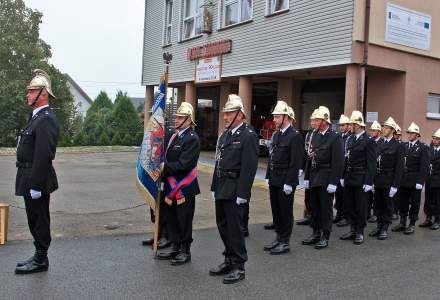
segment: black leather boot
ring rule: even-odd
[[[356,245],[361,245],[364,241],[364,236],[363,232],[357,232],[355,238],[353,242]]]
[[[269,244],[265,245],[263,249],[265,250],[263,251],[269,251],[276,247],[277,247],[280,242],[279,241],[279,237],[277,236],[275,240]]]
[[[340,237],[340,240],[354,240],[356,238],[356,234],[355,230],[354,225],[351,225],[350,230],[350,231],[344,234]]]
[[[171,245],[171,249],[168,251],[159,252],[156,257],[160,260],[168,260],[173,258],[177,256],[180,252],[180,245],[179,245],[176,243],[172,243]]]
[[[319,242],[315,245],[315,249],[319,249],[317,250],[323,249],[328,247],[329,243],[330,233],[328,232],[324,232],[321,237]]]
[[[382,227],[382,223],[379,223],[378,221],[377,225],[376,229],[375,229],[369,233],[369,236],[372,237],[377,237],[380,233]]]
[[[28,259],[23,261],[18,261],[16,265],[18,267],[24,266],[25,265],[31,262],[35,259],[36,254],[36,250],[34,254],[34,255]]]
[[[37,250],[36,252],[33,260],[28,262],[27,264],[19,266],[16,267],[15,272],[17,274],[29,274],[43,272],[47,271],[49,267],[49,261],[47,255],[47,251],[45,250]]]
[[[245,279],[245,271],[243,266],[237,267],[239,266],[234,266],[230,272],[223,278],[223,283],[226,284],[232,284],[240,281],[244,279]]]
[[[425,220],[425,221],[418,225],[420,226],[418,227],[425,228],[432,226],[433,222],[432,223],[432,218],[429,216],[427,216]]]
[[[407,217],[401,217],[400,220],[399,224],[392,228],[392,231],[395,232],[402,232],[406,230],[406,227]]]
[[[440,217],[436,217],[434,222],[431,226],[430,229],[433,230],[439,230],[440,228]]]
[[[179,254],[170,260],[170,264],[175,266],[185,264],[191,261],[190,244],[186,243],[184,243],[183,245],[182,243],[181,249]]]
[[[232,269],[232,266],[229,260],[227,259],[224,260],[226,261],[217,266],[209,270],[209,275],[212,276],[224,275],[229,273]]]
[[[270,250],[270,254],[274,255],[278,255],[288,253],[290,251],[290,247],[288,242],[279,242],[278,245]]]
[[[378,240],[386,240],[388,238],[388,234],[387,232],[388,228],[388,224],[382,224],[382,226],[378,236],[377,237]]]
[[[405,229],[404,234],[407,235],[413,234],[415,231],[415,221],[411,221],[408,227]]]
[[[313,245],[319,242],[321,235],[320,231],[315,229],[314,229],[312,234],[307,238],[302,241],[302,244],[305,245]]]

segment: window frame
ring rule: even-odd
[[[164,11],[165,13],[164,18],[162,46],[164,47],[172,45],[172,23],[174,15],[174,4],[175,0],[165,0],[164,7]],[[169,13],[169,3],[171,3],[171,16]],[[169,30],[169,43],[167,39],[168,37],[168,28]],[[171,19],[169,20],[168,18],[170,15]]]
[[[272,2],[273,3],[278,0],[267,0],[266,1],[266,7],[265,16],[267,17],[276,15],[287,12],[290,10],[290,0],[284,0],[287,1],[287,8],[286,8],[279,10],[275,11],[271,11]]]
[[[191,16],[185,16],[186,12],[186,9],[187,1],[194,1],[194,9],[196,9],[197,5],[198,4],[200,0],[183,0],[182,3],[182,11],[180,15],[181,17],[180,21],[181,27],[179,33],[179,41],[183,42],[189,40],[199,37],[203,35],[201,31],[202,27],[201,25],[202,19],[202,11],[200,7],[198,9],[198,13],[195,12],[197,11],[193,11]],[[194,25],[191,36],[189,37],[185,37],[185,25],[187,21],[192,19],[194,23]],[[198,17],[199,19],[200,25],[199,27],[200,33],[197,34],[196,29],[196,21]]]
[[[435,119],[440,120],[440,97],[440,93],[428,93],[426,105],[426,118],[431,119]],[[429,109],[429,102],[431,98],[432,98],[438,101],[439,111],[439,112],[430,112]]]
[[[252,1],[252,6],[250,11],[250,15],[249,19],[246,20],[242,20],[242,1],[248,1],[246,0],[222,0],[220,5],[219,6],[219,17],[220,15],[219,22],[219,28],[222,29],[230,28],[236,26],[247,23],[253,20],[254,4],[254,0],[250,0]],[[239,19],[236,23],[228,25],[226,25],[226,2],[232,2],[227,5],[232,5],[235,1],[238,5],[238,11],[237,16],[238,14]]]

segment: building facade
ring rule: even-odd
[[[285,100],[295,109],[297,127],[302,130],[309,130],[308,117],[317,106],[324,105],[329,107],[334,121],[343,113],[350,114],[352,110],[358,109],[364,112],[369,123],[375,120],[382,122],[389,116],[393,116],[404,131],[413,120],[421,127],[423,140],[428,141],[433,131],[440,126],[440,23],[440,1],[382,0],[204,0],[147,0],[146,5],[142,83],[146,86],[146,111],[151,105],[154,88],[158,83],[164,69],[162,55],[167,52],[173,55],[169,76],[170,85],[178,90],[177,101],[189,101],[196,109],[196,118],[204,148],[212,148],[223,125],[221,110],[230,92],[239,94],[244,102],[248,118],[258,132],[277,100]]]
[[[65,73],[66,82],[67,86],[73,97],[74,101],[74,105],[77,111],[81,116],[85,117],[89,108],[91,107],[93,101],[92,100],[84,90],[74,81],[70,75],[66,74]]]

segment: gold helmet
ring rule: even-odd
[[[440,138],[440,128],[438,129],[433,133],[432,137],[435,138]]]
[[[34,77],[33,78],[27,87],[27,90],[42,89],[46,89],[50,96],[54,98],[56,98],[51,89],[51,83],[49,75],[44,71],[40,69],[35,69],[33,72]]]
[[[317,110],[316,112],[315,119],[321,119],[325,121],[329,124],[331,124],[330,112],[328,108],[324,106],[320,106]]]
[[[245,117],[245,113],[244,108],[241,98],[238,95],[234,94],[230,94],[228,97],[228,99],[224,106],[223,111],[224,112],[226,112],[241,111]]]
[[[288,108],[289,112],[289,118],[293,121],[295,121],[295,116],[293,108],[289,106]]]
[[[392,117],[389,117],[382,125],[382,126],[386,126],[390,127],[396,131],[397,132],[398,125],[397,124]]]
[[[366,126],[364,122],[363,114],[359,111],[356,110],[352,112],[350,119],[350,123],[352,124],[356,124],[360,126],[364,127]]]
[[[193,107],[190,103],[186,102],[182,102],[181,104],[174,115],[177,116],[185,117],[189,117],[190,119],[192,124],[195,125],[194,116],[194,111]]]
[[[381,126],[378,121],[374,121],[370,127],[370,130],[379,131],[381,131]]]
[[[318,109],[315,109],[311,115],[310,118],[310,120],[317,119],[316,115],[317,116]]]
[[[408,128],[406,132],[409,133],[415,133],[419,135],[420,137],[420,129],[418,125],[413,122],[412,122]]]
[[[286,115],[290,117],[289,114],[289,107],[286,102],[282,101],[278,101],[272,113],[272,115]]]
[[[349,124],[350,124],[350,119],[348,117],[343,114],[340,117],[338,124],[340,125]]]

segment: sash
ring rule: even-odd
[[[179,182],[178,182],[174,176],[171,176],[167,178],[169,184],[171,188],[171,191],[166,195],[165,200],[166,203],[171,206],[174,199],[177,201],[177,205],[183,204],[185,202],[185,198],[183,193],[181,189],[189,186],[197,177],[197,167],[195,167],[190,173]]]

